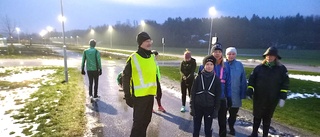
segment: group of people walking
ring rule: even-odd
[[[180,68],[181,79],[180,83],[182,96],[182,105],[180,111],[187,112],[186,102],[187,94],[190,99],[190,113],[193,117],[193,137],[199,136],[202,120],[204,118],[204,128],[206,137],[212,137],[212,123],[213,119],[218,118],[219,132],[219,136],[223,137],[227,135],[227,123],[229,128],[229,135],[236,135],[234,127],[239,109],[242,105],[242,99],[248,97],[253,99],[253,109],[254,121],[252,134],[250,136],[254,137],[258,136],[258,129],[263,119],[263,137],[268,136],[272,116],[278,103],[279,99],[286,100],[289,82],[289,80],[286,67],[279,62],[281,58],[278,54],[276,47],[271,47],[263,54],[264,60],[261,64],[255,67],[249,78],[249,83],[247,84],[246,74],[242,63],[236,60],[237,52],[236,47],[228,47],[225,52],[226,60],[224,60],[223,53],[223,49],[221,43],[215,43],[211,49],[211,55],[205,56],[197,73],[195,73],[197,66],[196,60],[191,55],[191,51],[186,50],[184,54],[184,59],[181,63]],[[156,57],[158,53],[152,50],[152,39],[146,32],[142,32],[137,35],[138,50],[129,56],[124,69],[121,73],[118,82],[124,92],[125,100],[128,106],[133,108],[133,122],[130,137],[145,137],[147,128],[151,120],[155,95],[158,103],[159,110],[165,112],[161,104],[161,99],[162,93],[160,83],[160,72]],[[90,41],[90,48],[84,51],[82,63],[82,74],[85,74],[84,68],[86,59],[87,61],[86,67],[89,79],[89,96],[92,96],[92,83],[93,79],[95,83],[94,90],[94,98],[98,97],[97,92],[98,78],[102,73],[100,58],[100,53],[94,50],[95,42]],[[227,120],[227,112],[229,112],[229,116]]]

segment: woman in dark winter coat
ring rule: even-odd
[[[190,113],[193,117],[194,125],[193,137],[198,137],[199,135],[200,129],[201,127],[202,117],[204,117],[204,124],[205,136],[207,137],[211,137],[212,135],[212,124],[213,118],[217,118],[218,112],[220,106],[221,86],[220,79],[213,73],[214,67],[214,65],[216,61],[214,57],[210,55],[203,59],[203,64],[204,68],[194,81],[191,92],[191,96],[190,105],[191,109]]]
[[[287,98],[287,92],[289,89],[289,80],[288,73],[286,67],[278,61],[282,58],[278,54],[278,50],[274,47],[269,47],[263,55],[264,59],[261,65],[256,66],[250,76],[249,81],[247,92],[248,97],[253,98],[253,116],[254,114],[252,137],[258,137],[258,129],[262,119],[263,121],[263,137],[267,137],[269,130],[272,116],[279,101],[279,99],[283,101]],[[281,106],[282,104],[278,104]]]
[[[195,59],[191,57],[191,52],[187,50],[186,50],[184,54],[184,59],[181,63],[180,69],[181,79],[181,84],[182,102],[182,106],[180,110],[181,112],[185,112],[186,110],[185,106],[186,102],[187,91],[188,89],[188,95],[190,98],[190,93],[192,85],[194,78],[194,74],[196,67],[196,61]]]

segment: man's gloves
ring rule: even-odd
[[[218,117],[218,110],[214,110],[212,117],[214,119]]]
[[[253,89],[252,88],[248,88],[246,94],[249,99],[252,99],[253,97]]]
[[[285,100],[281,99],[280,99],[279,103],[279,107],[283,107],[285,103]]]
[[[102,69],[98,69],[99,75],[102,75]]]
[[[195,116],[194,111],[193,109],[190,109],[190,115],[194,117]]]
[[[84,70],[85,69],[82,69],[81,74],[84,75],[86,74]]]
[[[227,106],[229,110],[232,106],[232,100],[229,96],[227,99]]]
[[[133,98],[131,97],[125,97],[126,103],[128,106],[132,108],[133,106]]]
[[[285,101],[287,98],[287,92],[280,92],[279,97],[280,98],[279,102],[279,106],[282,107],[284,106],[285,102]]]
[[[188,78],[185,76],[183,76],[182,79],[185,80]]]

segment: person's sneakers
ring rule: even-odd
[[[185,112],[186,111],[185,106],[182,106],[180,110],[180,112]]]
[[[158,111],[165,112],[166,112],[164,108],[161,106],[159,106],[158,109]]]
[[[100,96],[94,96],[93,99],[96,100],[100,98]]]

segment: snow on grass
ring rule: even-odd
[[[29,86],[10,90],[5,90],[3,87],[0,93],[0,97],[5,97],[0,100],[0,126],[1,136],[27,136],[21,132],[26,128],[32,126],[31,130],[33,134],[37,133],[36,129],[40,124],[33,122],[20,124],[19,121],[23,121],[23,119],[16,120],[11,116],[15,115],[20,114],[19,109],[24,108],[25,104],[25,101],[31,101],[36,100],[39,98],[29,99],[30,95],[37,91],[40,85],[40,84],[27,85]],[[11,75],[3,77],[0,77],[0,81],[16,82],[31,81],[42,79],[44,81],[50,80],[46,76],[55,72],[55,70],[48,69],[44,70],[35,70],[25,71],[21,68],[17,68],[9,67],[7,68],[0,68],[0,73],[4,73],[8,70],[13,70],[13,72],[19,72],[17,73],[11,73]],[[40,117],[46,114],[42,115],[36,117],[38,118]],[[23,114],[26,115],[28,114]]]
[[[320,95],[316,94],[317,93],[312,94],[304,93],[305,94],[297,93],[291,93],[290,95],[289,93],[287,99],[291,99],[306,98],[312,98],[312,97],[316,98],[320,98]]]
[[[290,79],[291,78],[303,80],[309,81],[320,82],[320,76],[308,75],[303,75],[293,74],[289,74]]]
[[[179,82],[175,81],[169,80],[166,78],[164,78],[166,79],[161,81],[162,85],[161,84],[162,89],[168,92],[174,96],[181,99],[182,94],[181,96],[180,86]],[[312,98],[312,97],[316,98],[320,98],[320,95],[316,93],[311,94],[305,93],[288,93],[288,97],[287,99],[307,98]],[[305,75],[289,74],[290,79],[291,78],[303,80],[309,81],[320,82],[320,76]],[[188,102],[191,100],[187,97],[186,100]],[[179,85],[178,87],[175,85]]]

